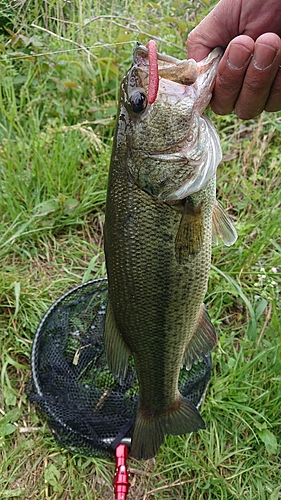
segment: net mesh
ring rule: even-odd
[[[31,360],[31,369],[32,375],[27,391],[29,398],[36,406],[41,415],[45,418],[60,446],[91,456],[95,455],[104,456],[114,454],[115,449],[122,439],[131,437],[138,401],[138,383],[133,360],[131,358],[125,381],[120,385],[114,378],[107,365],[103,340],[103,332],[107,301],[107,278],[88,282],[71,290],[54,303],[44,316],[38,327],[33,344]],[[210,378],[211,366],[211,357],[206,357],[202,362],[194,365],[190,371],[182,368],[179,379],[179,391],[198,408],[201,404]]]

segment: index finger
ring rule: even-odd
[[[219,114],[226,114],[235,109],[236,114],[243,119],[248,119],[258,115],[264,109],[273,105],[269,100],[267,107],[267,103],[271,92],[272,85],[278,72],[281,61],[281,41],[277,34],[271,33],[265,33],[258,38],[256,43],[249,37],[242,35],[233,40],[229,45],[219,66],[211,104],[213,111]],[[234,47],[237,50],[248,50],[248,54],[254,54],[245,63],[243,67],[239,67],[235,64],[231,64],[231,51]],[[247,51],[244,56],[247,57]]]
[[[211,106],[214,112],[218,114],[227,114],[233,111],[234,108],[244,82],[245,76],[254,51],[254,41],[249,37],[245,35],[240,35],[232,40],[225,52],[219,64],[211,103]]]

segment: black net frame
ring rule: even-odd
[[[123,439],[131,437],[138,401],[138,383],[133,359],[130,359],[129,366],[124,383],[120,385],[113,376],[107,364],[103,340],[103,333],[107,302],[107,279],[103,278],[90,281],[74,288],[58,299],[49,309],[43,317],[37,329],[33,343],[31,358],[31,378],[27,391],[30,401],[34,403],[41,416],[46,420],[60,446],[90,456],[114,456],[115,449]],[[182,395],[199,408],[202,404],[211,374],[211,357],[208,356],[189,370],[182,368],[179,379],[179,389]]]

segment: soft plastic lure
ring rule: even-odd
[[[157,96],[159,84],[158,62],[157,55],[157,49],[156,44],[154,40],[150,40],[146,46],[148,50],[149,70],[149,78],[148,99],[148,103],[151,104],[155,101]]]

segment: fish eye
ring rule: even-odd
[[[129,100],[130,105],[132,109],[135,113],[139,113],[145,110],[146,107],[148,102],[147,97],[143,92],[137,91],[136,92],[132,94]]]

